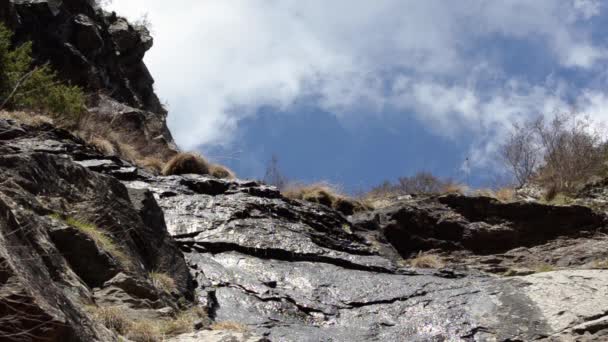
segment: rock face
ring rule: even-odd
[[[197,324],[199,330],[171,337],[168,341],[591,341],[608,340],[608,269],[608,239],[606,235],[606,180],[584,189],[573,206],[553,206],[536,203],[534,194],[523,194],[526,200],[506,204],[487,197],[446,196],[390,199],[378,210],[347,217],[323,205],[285,199],[275,188],[251,181],[218,179],[195,175],[157,177],[115,156],[103,156],[68,132],[45,124],[35,127],[0,119],[0,341],[124,341],[90,310],[113,306],[132,319],[170,317],[195,303],[205,309],[213,325]],[[134,26],[114,14],[105,13],[88,0],[5,0],[0,3],[0,19],[16,31],[16,43],[32,39],[38,62],[50,61],[64,78],[98,93],[91,101],[88,128],[96,133],[107,129],[138,148],[141,155],[159,154],[163,160],[176,151],[165,121],[166,114],[152,89],[153,81],[141,59],[153,42],[146,29]],[[406,267],[420,253],[436,255],[445,265],[435,269]],[[151,274],[161,272],[175,281],[174,289],[159,289]]]
[[[181,253],[167,233],[162,212],[150,191],[129,190],[115,178],[91,171],[80,164],[87,164],[87,159],[101,157],[67,132],[46,125],[36,129],[0,119],[0,282],[0,341],[16,334],[27,334],[24,340],[81,341],[115,341],[117,336],[92,319],[86,308],[94,304],[118,306],[136,316],[139,312],[172,311],[179,308],[177,298],[193,299],[193,282]],[[164,271],[176,281],[176,290],[171,295],[158,290],[152,284],[148,274],[152,271]],[[113,241],[112,246],[97,237],[100,233],[106,236],[105,240]]]
[[[153,46],[153,40],[146,27],[131,24],[114,13],[105,12],[95,5],[95,0],[4,0],[0,2],[0,20],[15,32],[15,45],[32,40],[34,57],[37,63],[50,63],[61,78],[75,85],[79,85],[89,93],[89,110],[82,128],[83,133],[101,136],[107,139],[121,141],[132,146],[142,155],[168,160],[176,151],[176,146],[166,123],[167,112],[163,107],[154,91],[154,81],[143,61],[144,54]]]
[[[232,330],[203,330],[174,337],[171,341],[223,340],[252,341],[594,341],[608,337],[606,321],[608,271],[590,269],[576,260],[556,271],[512,277],[498,277],[482,271],[498,272],[495,268],[483,269],[490,258],[519,262],[508,255],[540,252],[559,255],[559,248],[575,248],[578,243],[603,243],[604,215],[580,206],[557,207],[528,203],[501,203],[485,198],[457,196],[405,200],[376,211],[347,218],[325,206],[286,199],[276,189],[252,181],[224,180],[194,175],[156,177],[117,158],[101,156],[65,131],[46,126],[35,128],[0,119],[0,213],[2,272],[0,304],[19,299],[21,314],[16,326],[23,330],[44,319],[44,330],[35,331],[56,341],[113,341],[116,337],[87,314],[82,305],[121,305],[133,315],[158,315],[177,306],[173,297],[195,298],[219,328]],[[61,220],[48,216],[52,213],[77,216],[121,238],[120,248],[134,261],[129,268],[85,234]],[[404,267],[401,258],[428,248],[443,253],[449,267],[435,270]],[[166,270],[179,282],[176,297],[165,296],[152,287],[146,273],[159,267]],[[11,306],[4,306],[1,317],[10,317]]]

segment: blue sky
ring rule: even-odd
[[[575,111],[583,113],[598,122],[608,119],[607,68],[608,50],[606,4],[598,0],[464,0],[460,1],[418,0],[306,0],[133,0],[116,2],[111,7],[133,20],[146,13],[151,21],[156,45],[145,59],[157,82],[158,95],[170,104],[169,125],[179,145],[185,150],[199,150],[211,159],[226,164],[244,178],[262,178],[267,161],[276,153],[283,171],[292,180],[311,182],[321,180],[336,183],[351,192],[362,190],[380,182],[426,170],[477,186],[487,186],[504,177],[504,169],[497,159],[497,148],[510,131],[510,124],[533,116]]]

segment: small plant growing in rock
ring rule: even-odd
[[[232,179],[236,178],[236,177],[233,171],[222,165],[216,164],[212,164],[210,167],[210,174],[215,177],[217,178],[226,179]]]
[[[58,80],[57,75],[48,64],[33,66],[32,47],[31,41],[13,49],[11,42],[13,34],[7,27],[0,23],[0,109],[21,110],[32,110],[52,114],[63,119],[69,124],[75,124],[85,108],[85,97],[83,91],[78,87],[65,84]]]
[[[326,183],[317,183],[308,185],[296,184],[291,184],[285,187],[283,194],[287,198],[307,201],[324,205],[340,212],[346,215],[351,215],[356,212],[364,211],[368,208],[361,202],[344,195],[339,192],[336,187]]]
[[[248,328],[244,325],[240,323],[231,321],[220,321],[222,322],[217,322],[212,324],[210,327],[211,330],[223,330],[239,332],[247,332]]]
[[[169,293],[176,292],[177,288],[175,280],[166,273],[154,271],[149,273],[149,277],[154,287],[163,292]]]
[[[436,269],[443,268],[445,265],[444,261],[442,260],[440,256],[433,254],[424,254],[420,251],[417,256],[409,261],[409,263],[412,267],[421,268],[429,268]]]
[[[538,273],[550,272],[555,270],[555,267],[549,264],[545,263],[541,263],[541,264],[535,266],[534,270],[537,274]]]
[[[51,214],[51,218],[59,220],[89,236],[99,247],[108,253],[118,261],[124,268],[129,268],[133,265],[131,259],[117,244],[110,236],[95,225],[88,223],[82,221],[72,217],[63,217],[58,214]]]

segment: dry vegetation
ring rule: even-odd
[[[606,174],[605,162],[608,149],[602,133],[596,129],[597,125],[589,119],[575,114],[559,114],[548,120],[542,117],[532,120],[520,125],[514,124],[512,134],[502,147],[502,156],[507,166],[520,186],[530,183],[538,183],[547,189],[546,199],[550,201],[560,193],[570,194],[594,176]]]
[[[209,168],[209,163],[201,156],[197,154],[193,153],[179,153],[169,160],[165,165],[162,171],[162,175],[167,176],[171,175],[194,174],[200,174],[205,175],[210,173]]]
[[[174,316],[161,319],[142,319],[134,320],[127,316],[124,309],[120,307],[98,307],[94,306],[89,308],[93,318],[98,322],[120,335],[125,337],[134,342],[160,342],[169,337],[194,331],[195,325],[198,321],[208,321],[207,313],[203,309],[196,307],[180,312]]]
[[[128,269],[132,267],[132,260],[113,239],[111,236],[93,224],[82,221],[72,217],[64,217],[58,214],[51,214],[51,218],[61,221],[70,226],[80,231],[90,237],[100,248],[108,253],[120,263],[124,268]]]
[[[417,256],[409,260],[408,262],[410,266],[418,268],[430,268],[435,269],[444,268],[445,264],[441,257],[435,254],[424,254],[420,251]]]
[[[235,179],[236,177],[234,172],[228,168],[222,165],[217,164],[214,164],[210,165],[209,170],[211,175],[217,178],[228,179]]]
[[[287,185],[283,193],[284,196],[291,199],[303,200],[309,202],[321,204],[334,209],[347,215],[361,211],[366,210],[366,206],[360,201],[354,199],[342,194],[336,187],[326,183],[317,183],[308,185],[298,184],[293,184]]]
[[[247,332],[248,328],[244,325],[243,324],[231,321],[224,321],[220,322],[217,322],[212,324],[210,327],[213,330],[224,330],[238,332]]]
[[[163,292],[170,293],[177,291],[177,287],[174,279],[166,273],[162,272],[154,271],[149,273],[149,277],[154,287]]]

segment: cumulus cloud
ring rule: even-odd
[[[156,79],[160,95],[170,102],[169,124],[179,145],[187,149],[206,144],[229,143],[240,120],[254,114],[262,106],[272,106],[288,112],[297,100],[306,99],[347,121],[357,107],[375,114],[389,108],[397,108],[425,123],[436,134],[452,137],[473,132],[479,137],[472,151],[472,164],[489,163],[487,156],[495,146],[491,143],[510,120],[567,105],[565,98],[569,91],[549,77],[540,84],[508,74],[499,60],[483,52],[483,44],[498,39],[533,40],[536,48],[544,51],[548,61],[562,68],[577,70],[594,70],[607,56],[606,47],[595,43],[587,23],[601,12],[600,2],[595,0],[519,0],[497,1],[469,0],[453,1],[431,0],[332,0],[173,0],[131,0],[114,2],[113,9],[132,18],[147,12],[154,26],[156,45],[146,59]],[[606,102],[605,94],[588,92],[577,94],[589,108],[598,108]]]

